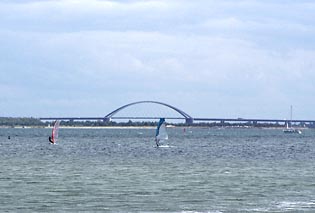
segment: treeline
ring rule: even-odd
[[[69,120],[67,121],[61,121],[60,125],[63,126],[87,127],[91,127],[122,126],[155,126],[157,125],[157,121],[131,121],[131,120],[124,122],[114,122],[116,121],[105,122],[101,120],[97,121],[77,121]],[[0,117],[0,126],[11,127],[19,126],[44,127],[53,125],[54,121],[46,121],[44,122],[37,118],[29,117]],[[264,127],[275,128],[284,127],[284,123],[263,123],[241,122],[237,123],[237,122],[232,123],[226,122],[221,123],[219,122],[196,122],[188,126],[201,127]],[[303,127],[314,128],[315,126],[313,125],[302,123],[293,125],[296,127]],[[182,123],[173,123],[166,121],[167,124],[180,127],[184,127],[188,124]]]
[[[19,126],[45,126],[45,123],[44,123],[40,120],[36,118],[28,117],[0,117],[0,126],[12,126],[10,127]]]
[[[81,127],[85,126],[90,127],[115,126],[156,126],[157,124],[157,122],[142,121],[143,122],[135,122],[130,120],[127,122],[118,122],[112,121],[108,122],[98,121],[61,121],[60,124],[62,126],[72,126]],[[45,122],[46,125],[51,125],[54,123],[52,122]]]
[[[135,122],[130,120],[126,122],[116,122],[114,121],[106,122],[99,120],[101,121],[61,121],[60,124],[62,126],[68,126],[85,127],[83,126],[92,127],[113,126],[156,126],[158,122],[145,121],[139,122]],[[46,121],[44,122],[39,119],[31,117],[0,117],[0,126],[7,127],[14,127],[19,126],[24,127],[41,127],[52,126],[54,123],[54,121]]]

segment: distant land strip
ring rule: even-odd
[[[43,127],[48,126],[55,120],[61,120],[61,125],[68,126],[155,126],[157,121],[158,121],[159,117],[114,117],[109,120],[104,119],[104,117],[44,117],[40,118],[26,117],[0,117],[0,126],[6,126],[10,127],[19,126],[34,126]],[[193,118],[193,122],[189,124],[178,121],[180,120],[184,120],[184,118],[176,117],[166,117],[167,123],[176,126],[206,126],[210,127],[221,126],[238,126],[261,127],[284,127],[288,123],[293,126],[311,128],[315,128],[315,120],[310,120],[302,119],[304,120],[294,119],[290,121],[285,119],[257,119],[235,118]]]

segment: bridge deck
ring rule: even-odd
[[[284,123],[288,122],[297,123],[315,123],[315,120],[310,120],[302,119],[304,120],[294,119],[290,121],[285,119],[265,119],[255,118],[251,119],[237,118],[193,118],[193,121],[215,122],[253,122],[257,123],[261,122],[270,123]],[[107,118],[101,117],[41,117],[43,118],[38,118],[43,121],[56,120],[73,120],[71,121],[78,120],[82,120],[86,121],[91,120],[95,121],[98,120],[104,120]],[[161,117],[113,117],[110,119],[115,120],[157,120]],[[185,118],[181,117],[167,117],[164,119],[171,120],[185,120]]]

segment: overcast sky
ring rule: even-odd
[[[123,105],[134,101],[149,100],[161,101],[176,106],[194,117],[288,118],[290,105],[293,105],[295,119],[315,119],[315,2],[303,0],[163,0],[150,1],[132,0],[109,1],[105,0],[1,0],[0,5],[0,116],[102,116]]]

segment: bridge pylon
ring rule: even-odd
[[[192,125],[194,120],[191,116],[190,118],[186,118],[185,120],[185,124],[188,125]]]
[[[110,122],[111,118],[107,117],[104,117],[103,120],[103,122],[107,124],[108,123]]]

